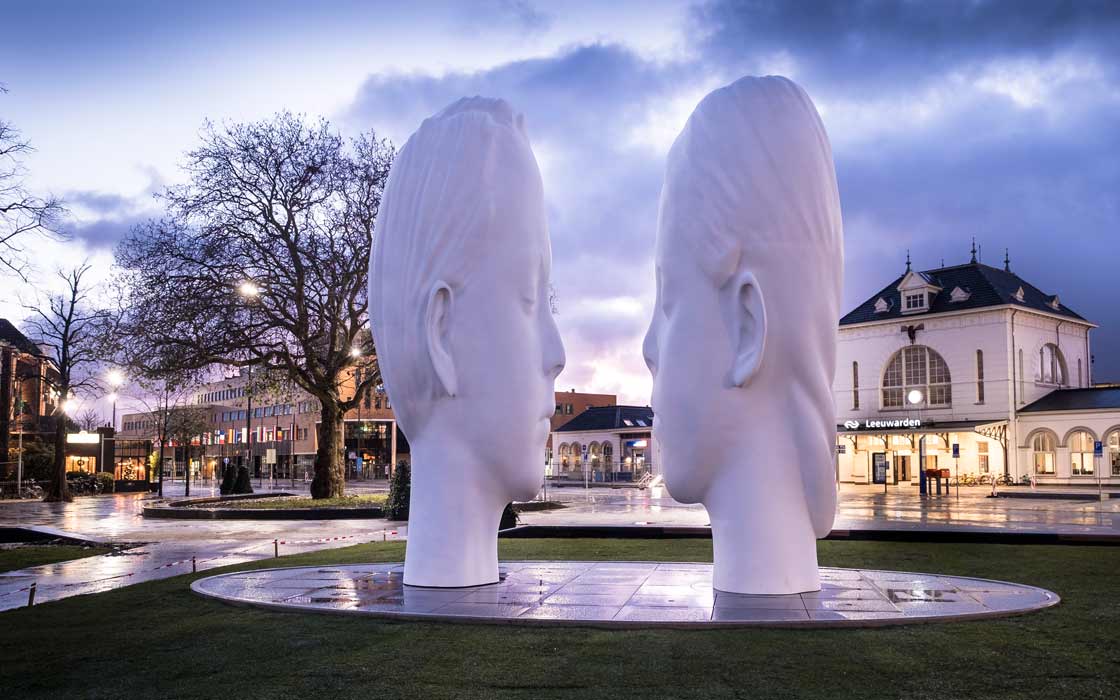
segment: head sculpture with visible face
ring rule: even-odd
[[[543,477],[544,449],[554,408],[553,382],[564,366],[564,352],[550,307],[551,258],[541,179],[521,117],[505,101],[477,97],[462,99],[422,123],[396,157],[381,204],[370,263],[370,318],[381,373],[400,425],[412,447],[413,475],[405,583],[432,586],[467,586],[497,581],[496,533],[502,507],[511,501],[534,497]]]
[[[652,407],[666,485],[676,500],[704,503],[711,516],[715,549],[715,587],[721,590],[748,593],[785,593],[819,588],[814,539],[830,531],[837,504],[832,464],[835,430],[832,385],[842,280],[842,230],[838,192],[829,140],[811,100],[797,84],[780,77],[745,78],[710,93],[697,107],[670,150],[661,198],[656,247],[657,301],[643,351],[654,380]]]

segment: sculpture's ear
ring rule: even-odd
[[[425,328],[428,355],[437,378],[438,387],[449,396],[454,397],[457,393],[457,376],[448,336],[448,331],[453,310],[453,294],[449,285],[441,280],[434,283],[430,292],[425,313]]]
[[[750,271],[741,271],[730,281],[725,289],[731,297],[730,334],[732,345],[732,365],[728,374],[729,385],[740,387],[744,386],[755,376],[763,359],[767,329],[766,309],[762,290],[755,276]]]

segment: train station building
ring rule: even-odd
[[[978,262],[974,253],[969,263],[918,271],[907,261],[905,272],[840,319],[834,394],[837,417],[836,477],[840,483],[882,483],[888,486],[920,486],[930,470],[1023,483],[1025,476],[1039,484],[1072,485],[1120,484],[1120,386],[1093,385],[1090,334],[1097,325],[1063,304],[1058,294],[1042,291],[1012,271],[1008,258],[1001,269]]]

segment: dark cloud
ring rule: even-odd
[[[66,230],[71,237],[84,243],[93,250],[111,251],[119,241],[126,237],[133,227],[148,219],[143,216],[127,216],[118,218],[102,218],[89,221],[82,221],[71,224]]]
[[[604,361],[623,367],[632,381],[641,365],[638,345],[649,304],[651,250],[665,149],[669,142],[634,146],[635,130],[661,113],[671,122],[671,105],[717,78],[725,83],[744,73],[784,71],[804,85],[820,106],[834,146],[846,228],[846,308],[851,308],[901,271],[907,248],[923,269],[966,261],[971,237],[977,237],[987,263],[1001,265],[1004,247],[1011,249],[1012,269],[1102,327],[1094,335],[1096,380],[1120,380],[1120,283],[1117,274],[1120,216],[1119,119],[1120,4],[1040,2],[836,3],[707,3],[694,12],[689,59],[658,63],[612,45],[577,46],[552,57],[511,63],[488,71],[439,77],[377,76],[366,82],[345,118],[351,126],[375,126],[402,140],[426,117],[462,95],[483,94],[505,97],[524,113],[545,174],[563,330],[569,349],[568,383],[586,384]],[[617,387],[641,401],[641,386]]]
[[[1004,248],[1010,248],[1013,270],[1102,326],[1094,335],[1096,380],[1120,380],[1120,284],[1116,272],[1120,240],[1120,167],[1114,155],[1120,147],[1120,62],[1120,4],[1113,2],[1071,2],[1031,1],[901,3],[865,1],[832,3],[716,2],[705,4],[694,13],[702,62],[735,70],[763,70],[769,65],[786,65],[820,105],[834,145],[846,230],[846,308],[852,308],[902,269],[906,249],[910,249],[919,268],[966,262],[971,237],[978,238],[987,263],[1001,265]]]
[[[798,62],[802,79],[818,92],[830,88],[852,95],[871,95],[886,85],[906,91],[954,71],[971,69],[996,57],[1045,59],[1066,51],[1091,51],[1120,55],[1120,4],[1112,0],[940,0],[936,2],[900,2],[893,0],[840,0],[833,2],[788,2],[777,0],[707,2],[697,8],[694,16],[703,29],[703,51],[710,60],[726,65],[750,68],[755,58],[784,52]]]

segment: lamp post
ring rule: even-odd
[[[918,460],[920,495],[925,495],[928,490],[928,486],[924,460],[924,444],[925,436],[923,432],[919,438],[919,451]],[[909,392],[907,396],[907,400],[912,406],[919,406],[924,399],[924,395],[920,390],[914,389]],[[920,406],[918,409],[919,422],[920,424]]]
[[[355,396],[357,399],[358,423],[358,428],[356,440],[357,448],[357,456],[355,462],[356,468],[363,464],[363,439],[364,426],[362,414],[362,397],[358,395],[358,389],[360,382],[360,376],[357,367],[354,371],[355,391]],[[360,348],[352,347],[349,355],[356,360],[362,356],[362,352]],[[345,441],[345,430],[344,432],[344,443]],[[357,475],[360,477],[360,470]]]
[[[245,386],[246,404],[246,455],[244,467],[246,471],[248,479],[252,479],[249,469],[252,462],[252,394],[251,390],[252,374],[252,363],[247,366],[247,382]],[[250,280],[246,280],[239,285],[238,292],[241,296],[251,303],[257,300],[260,294],[260,288]],[[250,306],[250,319],[252,319],[252,306]]]
[[[114,369],[109,371],[106,376],[106,381],[112,390],[109,396],[112,402],[112,426],[115,432],[116,422],[116,412],[118,396],[117,390],[124,384],[125,379],[123,374],[118,370]]]

